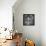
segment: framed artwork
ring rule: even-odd
[[[23,14],[23,24],[24,26],[28,26],[35,25],[35,14]]]

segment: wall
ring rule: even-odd
[[[27,39],[31,39],[35,41],[36,45],[37,46],[41,46],[41,36],[40,31],[41,33],[40,22],[40,18],[41,14],[40,16],[41,9],[41,5],[40,2],[42,1],[38,0],[23,0],[23,3],[22,1],[18,7],[18,8],[15,7],[15,10],[13,6],[13,10],[15,22],[14,21],[15,27],[18,31],[18,32],[22,32],[23,33],[23,37],[26,39],[27,37]],[[23,26],[23,14],[35,14],[35,25],[33,26]],[[17,5],[13,5],[15,6]]]
[[[31,0],[30,1],[24,1],[23,5],[20,5],[18,6],[19,8],[17,8],[15,7],[15,9],[14,10],[16,11],[14,12],[16,16],[15,18],[16,21],[15,21],[16,28],[18,31],[20,31],[20,32],[24,32],[24,35],[25,35],[24,37],[27,36],[26,33],[28,32],[28,35],[30,34],[32,37],[31,38],[32,39],[32,37],[34,36],[34,37],[36,37],[35,40],[36,41],[36,38],[37,38],[34,32],[39,32],[38,25],[37,28],[36,28],[36,26],[33,27],[32,26],[29,27],[29,26],[26,27],[26,26],[23,26],[23,21],[22,20],[23,20],[23,13],[31,13],[27,11],[31,11],[30,9],[33,9],[33,8],[28,8],[31,7],[30,5],[32,4],[29,3],[31,1],[32,2]],[[12,28],[12,7],[13,5],[16,2],[16,0],[0,0],[0,26],[3,26],[4,27]],[[41,19],[40,20],[42,21],[40,22],[41,24],[40,25],[41,25],[41,30],[40,30],[41,31],[41,38],[43,38],[41,39],[42,40],[42,46],[46,46],[46,36],[45,35],[46,35],[46,0],[41,0],[41,4],[43,5],[41,6],[42,14],[41,17],[40,17]],[[39,21],[36,21],[37,23],[36,25],[38,24],[39,25],[39,23],[38,23]],[[23,5],[26,5],[26,6],[23,7]],[[28,6],[26,4],[27,4],[27,2],[28,2]],[[17,14],[19,12],[19,16]],[[34,6],[35,4],[33,5],[34,7],[36,6]],[[26,10],[26,9],[29,9],[29,10]],[[39,18],[38,16],[36,18]],[[39,20],[39,19],[36,19],[36,20]],[[34,31],[34,30],[37,30],[37,31]],[[34,0],[33,2],[35,2]],[[25,3],[26,2],[26,4]],[[29,4],[31,4],[29,5]],[[20,6],[22,6],[20,7]],[[28,6],[30,6],[28,7]],[[17,9],[19,9],[17,10]],[[20,9],[22,9],[20,10]],[[20,14],[22,14],[20,15]],[[32,28],[34,28],[32,29]],[[28,30],[28,29],[30,29]],[[33,34],[31,35],[31,34]],[[39,3],[38,4],[39,4]],[[37,6],[36,7],[37,7]],[[39,7],[39,6],[38,6]],[[38,8],[39,9],[39,8]],[[36,10],[35,10],[36,11]],[[20,11],[20,12],[19,11]],[[22,11],[22,12],[21,11]],[[37,14],[37,13],[36,13]],[[36,29],[35,28],[36,28]],[[33,32],[33,33],[32,32]],[[32,36],[33,35],[33,36]],[[35,35],[35,36],[34,35]]]
[[[41,36],[42,40],[41,38],[42,42],[42,46],[46,46],[46,0],[42,0],[41,3],[41,23],[40,21],[41,25]]]
[[[12,28],[12,8],[13,4],[17,1],[15,0],[0,0],[0,27],[6,27],[10,29]]]

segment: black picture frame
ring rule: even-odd
[[[23,25],[26,26],[30,26],[35,25],[35,14],[23,14]]]

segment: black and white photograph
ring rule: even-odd
[[[35,23],[35,14],[24,14],[23,17],[23,25],[28,26],[34,25]]]

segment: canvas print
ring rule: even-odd
[[[24,14],[23,17],[23,24],[24,26],[28,26],[35,25],[35,14]]]

